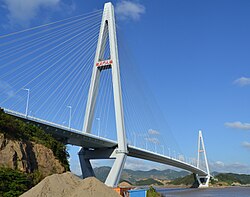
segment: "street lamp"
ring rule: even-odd
[[[69,118],[68,127],[71,128],[71,124],[72,112],[72,106],[67,106],[69,109]]]
[[[171,157],[170,152],[170,148],[168,148],[169,156],[170,157]]]
[[[98,136],[100,136],[100,118],[96,118],[96,119],[98,122]]]
[[[161,145],[163,150],[163,155],[165,155],[165,150],[164,145]]]
[[[27,91],[27,95],[26,108],[25,114],[26,118],[28,117],[28,113],[29,103],[30,93],[30,89],[26,88],[24,88],[22,89]]]
[[[133,132],[134,136],[134,146],[136,146],[136,134],[137,133]]]

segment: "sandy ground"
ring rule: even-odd
[[[65,172],[67,173],[59,174],[55,174],[47,177],[34,187],[25,193],[20,196],[23,197],[101,197],[99,196],[106,197],[120,197],[120,195],[116,193],[113,189],[108,187],[97,179],[93,177],[88,178],[84,179],[83,180],[77,177],[73,174],[69,172]]]

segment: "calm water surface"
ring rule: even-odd
[[[198,189],[184,188],[186,189],[180,188],[174,188],[158,189],[157,191],[161,193],[166,197],[210,197],[250,197],[250,187],[232,187],[228,188],[212,188]]]

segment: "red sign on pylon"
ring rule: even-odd
[[[106,66],[111,66],[113,62],[112,60],[106,60],[98,62],[96,64],[97,67]]]

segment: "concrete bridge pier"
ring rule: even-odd
[[[209,187],[209,183],[211,176],[210,175],[204,176],[202,176],[196,175],[196,179],[197,179],[199,185],[197,186],[200,188],[204,188]]]
[[[90,159],[85,156],[86,155],[86,151],[88,151],[84,148],[81,148],[81,149],[78,154],[81,168],[82,174],[83,179],[89,177],[93,177],[95,176],[92,166],[90,162]]]
[[[81,167],[82,173],[83,178],[91,177],[95,177],[95,176],[90,160],[95,159],[115,159],[114,163],[109,173],[105,182],[106,185],[111,187],[115,187],[118,185],[123,168],[127,157],[127,153],[119,151],[116,147],[115,149],[111,148],[94,149],[86,148],[80,148],[82,149],[78,152]]]
[[[120,178],[122,171],[124,167],[127,156],[128,155],[124,153],[120,153],[119,152],[115,153],[115,161],[113,165],[105,182],[106,185],[112,187],[116,187],[119,183]]]

